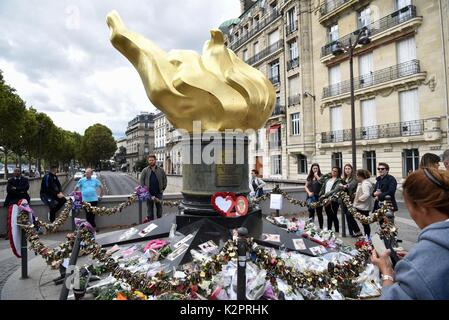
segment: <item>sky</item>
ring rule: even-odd
[[[51,117],[56,125],[66,130],[75,131],[83,134],[86,128],[96,123],[100,123],[109,127],[116,138],[123,137],[128,122],[142,111],[153,112],[157,111],[146,96],[141,80],[131,63],[112,46],[109,40],[109,30],[106,23],[106,16],[113,8],[117,11],[128,28],[147,37],[166,51],[173,49],[190,49],[201,53],[203,43],[210,38],[209,30],[218,27],[223,21],[240,16],[240,0],[45,0],[0,0],[0,68],[7,84],[15,88],[27,105],[47,114]]]

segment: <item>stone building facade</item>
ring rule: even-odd
[[[129,171],[133,171],[136,162],[147,157],[149,154],[153,153],[154,145],[154,113],[142,112],[128,123],[126,134],[126,158],[128,165]]]

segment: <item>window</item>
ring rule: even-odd
[[[338,95],[340,91],[339,84],[341,82],[340,71],[340,65],[337,65],[330,68],[329,69],[329,78],[330,94],[331,96]]]
[[[361,121],[362,125],[361,136],[362,139],[374,139],[378,136],[377,132],[377,128],[375,99],[361,100]]]
[[[372,174],[370,175],[375,175],[377,171],[376,170],[376,162],[377,164],[376,157],[376,152],[374,151],[364,151],[363,156],[363,168],[367,170]]]
[[[295,11],[295,7],[287,12],[287,23],[288,33],[290,33],[296,30],[296,26]]]
[[[255,42],[253,45],[254,55],[258,54],[259,52],[259,42]]]
[[[372,23],[371,12],[371,8],[367,7],[358,13],[358,27],[361,28],[367,26]]]
[[[279,31],[277,30],[269,34],[269,46],[276,44],[279,40],[280,39],[279,35]]]
[[[298,52],[297,41],[293,41],[293,42],[288,43],[289,55],[289,59],[292,60],[297,59],[298,57]]]
[[[331,137],[332,141],[336,142],[343,141],[343,136],[342,132],[343,128],[342,107],[340,106],[336,106],[338,107],[334,107],[330,108],[331,128],[332,134],[335,136]]]
[[[411,89],[413,90],[403,91],[399,92],[400,116],[401,122],[415,121],[420,118],[419,114],[420,114],[419,108],[418,93],[418,89]]]
[[[409,173],[418,169],[419,165],[419,153],[418,149],[405,149],[407,150],[403,150],[402,156],[403,162],[403,177],[406,177]]]
[[[300,133],[300,114],[298,113],[295,113],[291,114],[291,121],[292,135],[299,135]]]
[[[360,87],[364,87],[371,86],[373,83],[373,54],[374,53],[370,52],[359,56],[359,67],[360,83]]]
[[[338,24],[333,24],[335,25],[330,26],[328,30],[329,43],[330,42],[332,42],[338,40],[339,36],[338,28]]]
[[[271,156],[271,174],[274,175],[280,175],[282,174],[282,170],[281,155],[273,155],[275,156]]]
[[[398,10],[410,5],[411,5],[411,0],[396,0],[396,10]],[[400,22],[408,18],[410,13],[407,11],[405,12],[399,12],[398,18]]]
[[[336,152],[332,153],[332,166],[336,166],[340,168],[342,168],[343,167],[342,162],[342,153],[340,152]]]
[[[255,135],[256,140],[255,143],[256,143],[255,146],[256,151],[260,150],[261,148],[261,142],[259,132],[256,132]]]
[[[281,145],[281,135],[280,126],[278,125],[279,126],[274,126],[270,128],[269,135],[269,139],[270,149],[279,149]]]
[[[279,61],[277,61],[275,62],[270,64],[269,67],[269,77],[273,84],[274,83],[279,83],[280,79],[279,72]]]
[[[407,62],[416,59],[416,49],[415,38],[411,37],[397,42],[397,63],[399,64]],[[405,73],[410,71],[405,69],[407,69],[407,68],[403,69],[401,69],[398,71]]]
[[[304,155],[300,154],[297,156],[298,168],[298,173],[301,174],[307,174],[307,157]]]
[[[245,61],[245,63],[248,59],[248,50],[244,50],[243,53],[243,61]]]

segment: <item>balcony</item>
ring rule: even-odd
[[[298,22],[296,19],[295,22],[290,24],[286,25],[286,36],[288,36],[298,30]]]
[[[289,108],[290,106],[299,105],[300,103],[300,101],[301,95],[299,94],[291,96],[288,97],[288,104]]]
[[[374,43],[377,39],[382,38],[384,34],[387,30],[392,29],[409,21],[415,20],[417,18],[416,7],[412,5],[404,7],[390,14],[366,26],[369,30],[372,43]],[[338,43],[342,43],[344,45],[348,45],[351,37],[355,37],[359,33],[359,29],[337,40],[331,42],[327,44],[321,48],[321,62],[325,62],[333,57],[327,58],[328,56],[332,55],[332,50]],[[421,17],[417,22],[421,23],[422,19]]]
[[[287,62],[287,71],[289,71],[299,66],[299,57],[297,57],[292,59],[288,61]]]
[[[276,76],[270,76],[268,79],[273,83],[271,84],[278,85],[279,85],[280,81],[280,75],[274,75]]]
[[[272,117],[283,115],[285,115],[285,107],[280,105],[276,105],[271,116]]]
[[[354,78],[354,90],[359,90],[375,86],[380,84],[414,75],[420,74],[420,65],[418,60],[413,60],[376,71],[370,74],[359,76],[361,77]],[[323,88],[323,99],[344,94],[350,93],[350,79],[342,82]]]
[[[323,4],[321,5],[319,10],[320,14],[319,22],[322,24],[334,17],[335,17],[354,5],[358,4],[362,4],[369,1],[357,0],[324,0]]]
[[[269,149],[272,151],[276,150],[280,150],[282,145],[281,141],[279,140],[277,141],[269,141]]]
[[[270,55],[282,48],[283,48],[284,42],[282,39],[277,42],[264,49],[258,53],[247,60],[246,63],[250,65],[253,65]]]
[[[230,49],[235,50],[241,46],[254,36],[257,34],[279,17],[281,16],[278,10],[273,10],[269,15],[262,19],[255,25],[245,33],[239,37],[230,44]]]

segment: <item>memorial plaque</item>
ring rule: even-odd
[[[242,173],[242,165],[230,165],[220,164],[216,166],[216,174],[215,185],[218,187],[238,187],[241,185]]]

